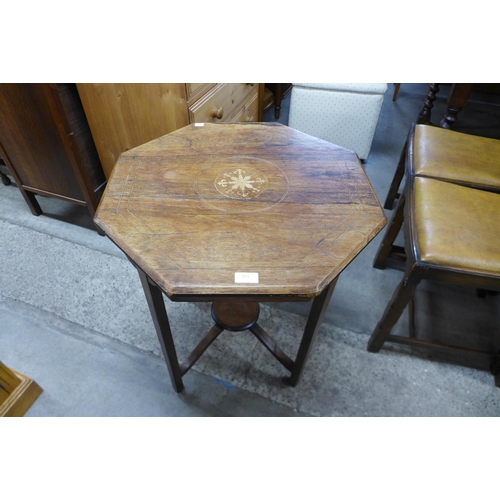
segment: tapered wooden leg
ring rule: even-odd
[[[149,280],[147,276],[141,269],[137,268],[149,308],[167,366],[174,390],[179,393],[184,389],[181,372],[173,340],[166,310],[162,292],[158,287]]]
[[[316,297],[313,301],[307,322],[295,362],[290,376],[287,382],[292,386],[296,386],[302,374],[305,363],[309,355],[320,327],[334,289],[338,279],[338,277],[331,282],[329,286],[325,288],[321,294]]]
[[[416,266],[411,268],[405,275],[399,286],[396,289],[381,318],[369,340],[367,348],[369,352],[378,352],[381,348],[399,318],[413,296],[415,289],[425,273],[425,269],[421,267]]]
[[[41,208],[36,198],[35,194],[24,190],[23,188],[20,188],[20,191],[24,198],[33,215],[38,216],[39,216],[43,213]]]
[[[398,164],[384,204],[384,208],[388,210],[392,210],[394,206],[394,202],[398,196],[398,191],[405,172],[405,167],[408,141],[406,141],[402,150]]]
[[[400,231],[404,218],[405,195],[403,191],[398,201],[398,204],[387,227],[380,245],[374,260],[373,267],[379,269],[384,269],[386,260],[390,253],[394,242]]]

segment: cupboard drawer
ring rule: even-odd
[[[257,122],[258,120],[259,101],[258,100],[258,90],[256,89],[245,102],[238,107],[235,114],[228,118],[228,122],[236,123],[239,122]]]
[[[216,83],[186,83],[186,94],[187,100],[189,104],[193,103],[204,94],[214,87],[215,87]]]
[[[256,87],[249,84],[235,83],[237,84],[219,84],[193,105],[188,108],[190,123],[198,122],[201,123],[205,122],[220,123],[228,121],[228,118],[235,114],[237,109],[254,90]]]

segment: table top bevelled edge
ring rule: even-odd
[[[129,258],[134,264],[140,268],[163,290],[171,300],[210,300],[214,297],[234,297],[245,296],[246,300],[278,300],[287,297],[297,300],[307,300],[318,295],[352,260],[386,224],[385,216],[371,185],[356,155],[349,151],[321,140],[307,136],[306,143],[315,144],[322,148],[321,156],[332,151],[344,151],[353,163],[352,169],[358,169],[353,175],[358,177],[364,191],[363,196],[369,201],[357,204],[353,228],[358,224],[359,232],[349,250],[335,265],[314,266],[314,261],[305,268],[309,269],[300,278],[296,280],[297,269],[286,270],[289,275],[266,283],[263,279],[267,274],[260,272],[260,283],[234,283],[234,273],[239,271],[256,272],[249,265],[242,269],[227,263],[226,269],[177,269],[172,265],[170,269],[164,270],[156,268],[138,248],[145,248],[147,242],[135,243],[142,238],[153,238],[152,234],[129,234],[110,217],[110,211],[106,204],[106,192],[94,218],[96,224]],[[186,132],[195,133],[215,127],[225,127],[234,130],[270,130],[286,130],[290,137],[299,137],[302,141],[306,135],[280,124],[271,123],[267,124],[250,123],[241,125],[218,125],[206,124],[202,127],[191,125],[182,129],[123,153],[118,161],[117,166],[136,159],[142,155],[147,156],[152,148],[159,146],[165,157],[169,156],[168,151],[161,149],[171,135],[177,141],[192,137]],[[121,175],[119,169],[115,167],[108,183],[107,191],[108,195],[113,188],[113,182]],[[266,156],[262,149],[259,157]],[[365,216],[367,221],[364,227],[363,222]],[[267,212],[272,214],[273,207]],[[359,166],[353,165],[356,160]]]

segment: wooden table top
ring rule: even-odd
[[[174,300],[183,297],[219,295],[248,295],[304,298],[318,295],[352,260],[386,224],[385,215],[357,157],[353,152],[277,123],[223,124],[192,124],[123,153],[115,166],[95,217],[95,223]]]

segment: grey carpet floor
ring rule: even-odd
[[[496,416],[500,413],[500,393],[487,372],[427,360],[386,349],[377,355],[366,352],[367,336],[324,323],[300,384],[295,388],[286,386],[282,379],[287,373],[249,332],[237,333],[224,332],[197,363],[193,370],[302,413],[317,416]],[[100,336],[109,337],[161,359],[161,352],[136,272],[126,259],[0,220],[0,261],[7,262],[15,255],[16,266],[5,266],[0,276],[0,287],[3,297],[24,303],[57,316],[75,325],[74,335],[78,337],[81,326]],[[183,304],[166,302],[180,358],[186,356],[211,325],[208,304]],[[260,322],[290,356],[294,357],[305,321],[304,316],[264,305]],[[165,368],[165,384],[170,384]]]

